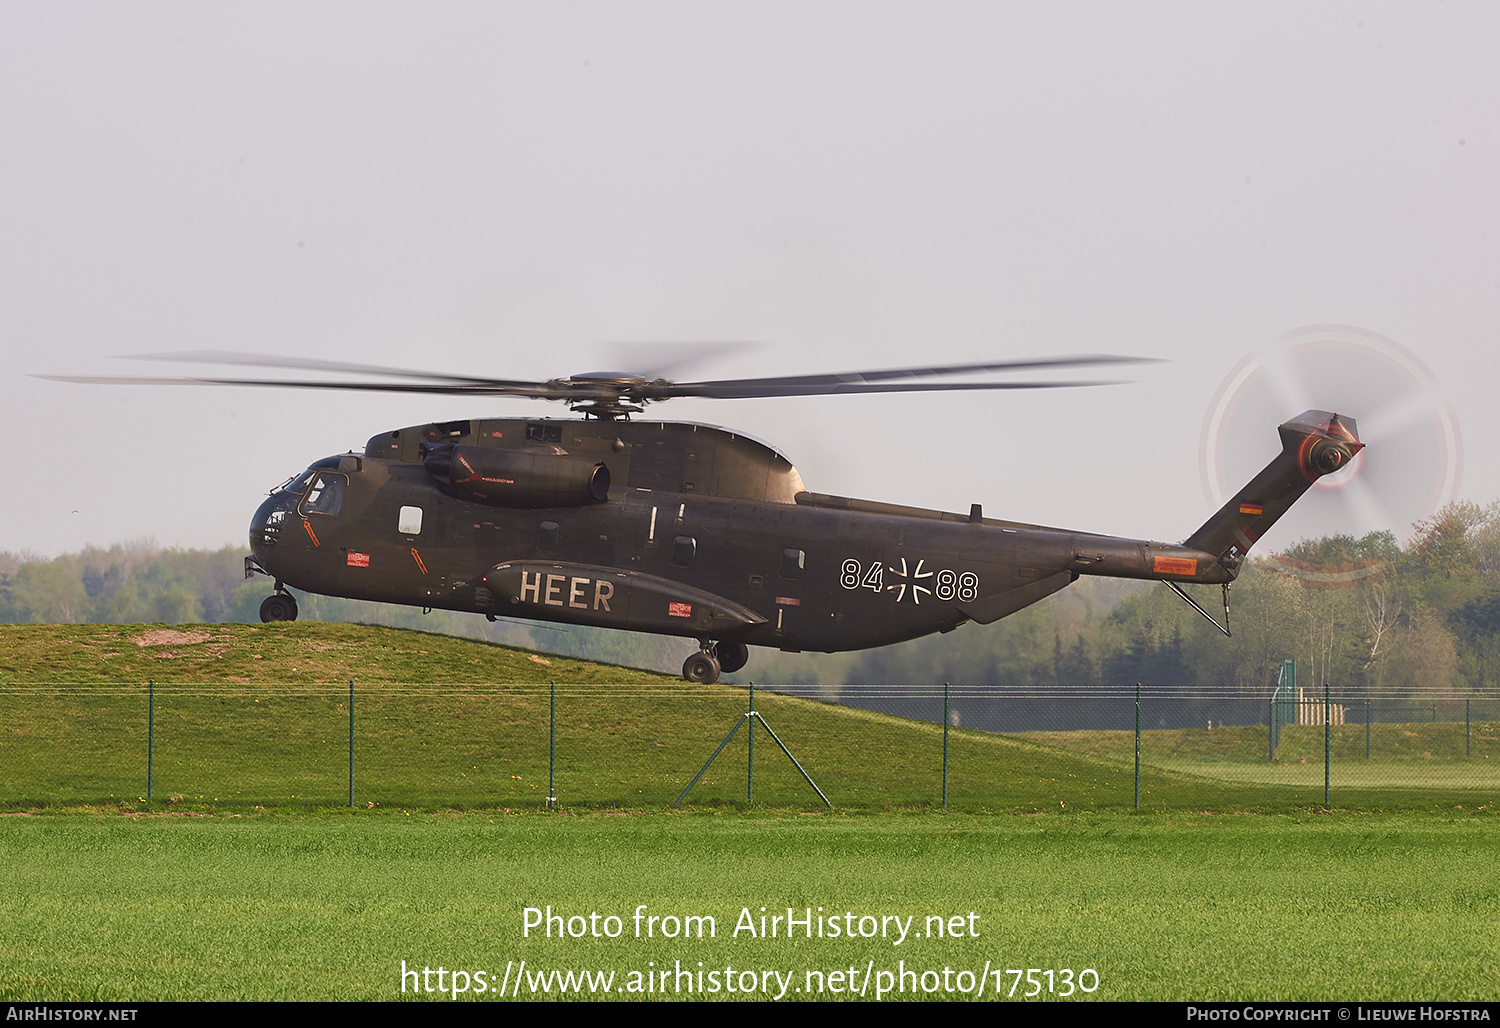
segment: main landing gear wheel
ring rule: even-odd
[[[716,646],[715,653],[722,673],[731,674],[739,671],[747,664],[749,655],[748,648],[745,644],[737,642],[721,642]]]
[[[711,684],[717,680],[721,669],[719,661],[709,653],[699,652],[689,656],[683,666],[682,674],[687,681],[699,684]]]
[[[296,621],[298,614],[298,608],[294,597],[289,594],[279,593],[266,598],[261,604],[259,613],[262,622],[267,623],[289,621]]]

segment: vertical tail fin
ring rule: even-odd
[[[1364,446],[1358,438],[1354,419],[1312,409],[1279,426],[1283,451],[1186,541],[1183,546],[1213,554],[1225,568],[1234,573],[1252,546],[1318,478],[1344,468]]]

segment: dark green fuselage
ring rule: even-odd
[[[755,439],[710,426],[650,421],[489,419],[405,428],[371,438],[364,453],[323,460],[267,498],[255,515],[250,534],[254,560],[280,583],[314,593],[505,616],[596,625],[796,650],[842,651],[888,644],[978,621],[986,624],[1044,598],[1084,574],[1207,583],[1231,581],[1248,546],[1312,480],[1295,445],[1283,449],[1279,500],[1256,498],[1266,516],[1219,512],[1215,537],[1240,541],[1224,552],[1060,530],[962,515],[808,493],[787,458]]]

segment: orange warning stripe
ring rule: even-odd
[[[303,522],[304,527],[312,542],[315,547],[319,547],[320,543],[312,528],[310,521],[304,517]]]
[[[1196,559],[1170,556],[1155,556],[1153,563],[1153,572],[1158,573],[1184,575],[1196,575]]]
[[[428,570],[422,560],[416,548],[412,547],[410,551],[412,556],[423,575],[427,574]]]

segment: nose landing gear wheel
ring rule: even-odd
[[[720,673],[720,664],[711,654],[700,652],[689,656],[683,666],[682,674],[687,681],[699,684],[711,684],[716,681]]]
[[[288,621],[296,621],[298,614],[298,608],[294,597],[289,594],[279,593],[266,598],[261,604],[259,613],[261,621],[265,623]]]

